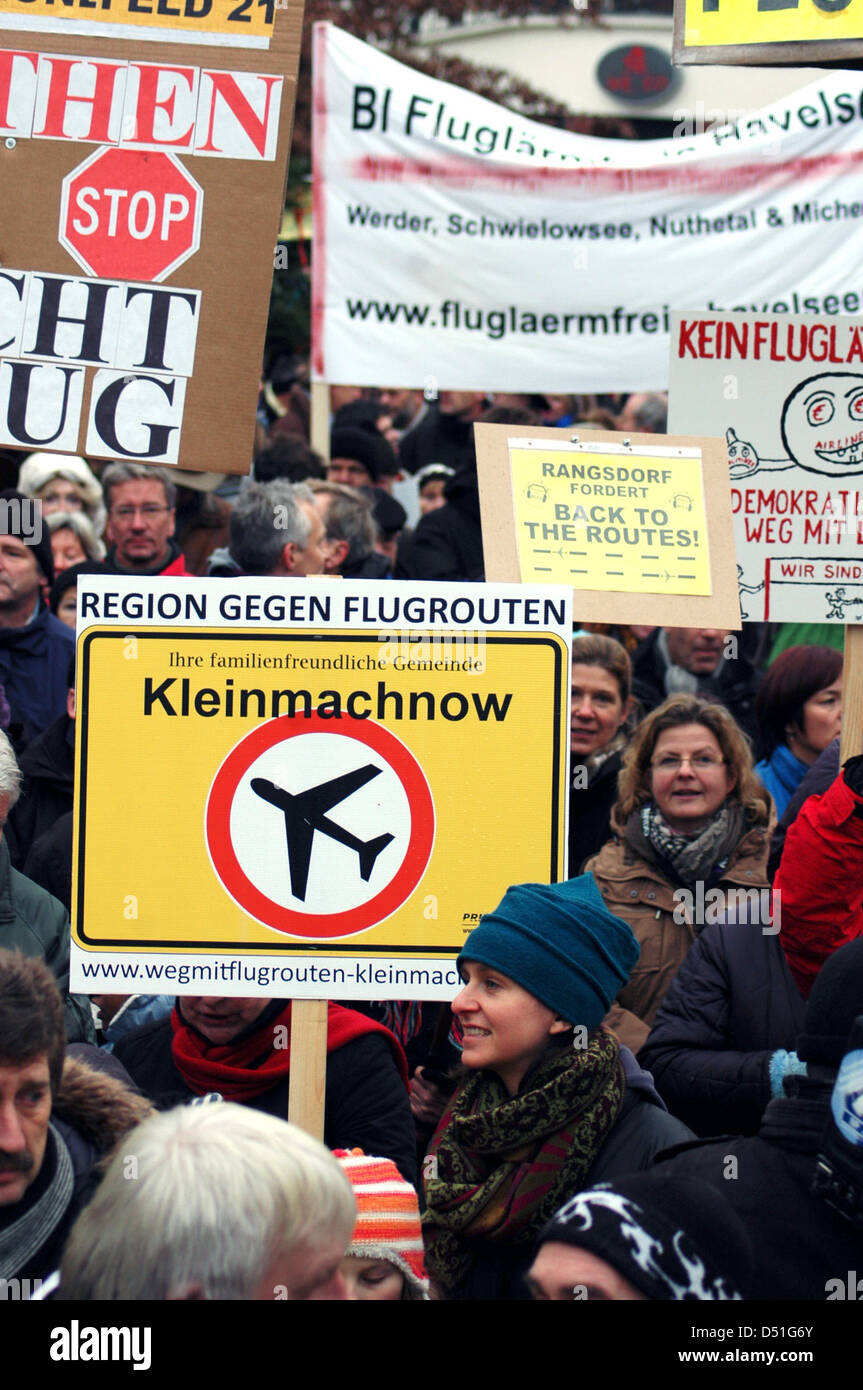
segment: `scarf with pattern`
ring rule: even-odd
[[[530,1074],[529,1087],[511,1098],[495,1073],[484,1069],[472,1073],[454,1096],[438,1128],[425,1161],[427,1209],[423,1218],[427,1268],[446,1292],[456,1288],[472,1265],[467,1238],[478,1238],[503,1245],[529,1245],[566,1198],[579,1190],[620,1114],[626,1090],[619,1045],[614,1035],[602,1026],[593,1032],[585,1050],[550,1048]]]
[[[695,836],[689,836],[672,831],[656,805],[651,802],[633,812],[626,823],[625,840],[641,855],[653,863],[676,884],[692,889],[701,880],[707,887],[720,879],[746,829],[745,811],[740,803],[725,801],[704,829]]]

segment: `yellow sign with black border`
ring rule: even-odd
[[[388,997],[385,980],[361,969],[371,961],[393,974],[390,997],[442,997],[452,981],[396,978],[397,964],[450,967],[466,934],[514,881],[556,881],[565,875],[570,621],[568,591],[530,586],[347,584],[294,580],[289,595],[303,622],[266,621],[265,613],[284,615],[288,600],[283,582],[244,580],[242,591],[212,581],[99,579],[79,597],[78,694],[73,987],[92,994],[108,987],[112,965],[140,991],[206,993],[271,993],[339,997]],[[325,960],[333,974],[301,977],[297,963]],[[284,973],[257,987],[258,964],[278,961]],[[227,978],[217,965],[234,958],[245,962],[250,975]],[[210,971],[158,971],[183,961]],[[128,612],[152,612],[152,623],[129,622]],[[376,620],[399,607],[398,627]],[[259,623],[238,615],[259,612]]]

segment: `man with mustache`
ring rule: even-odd
[[[26,1298],[57,1266],[70,1226],[94,1190],[93,1170],[99,1157],[153,1108],[114,1078],[67,1058],[63,1003],[52,973],[40,959],[0,949],[0,1298]]]

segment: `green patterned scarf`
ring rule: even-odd
[[[425,1164],[427,1209],[423,1219],[428,1270],[445,1291],[454,1289],[468,1272],[472,1260],[465,1239],[479,1238],[504,1245],[529,1245],[566,1198],[578,1192],[622,1110],[625,1086],[618,1041],[606,1028],[595,1029],[585,1050],[550,1048],[530,1075],[528,1089],[511,1098],[495,1072],[483,1070],[472,1073],[451,1101],[432,1142]]]

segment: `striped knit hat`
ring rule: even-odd
[[[423,1245],[417,1196],[413,1187],[403,1179],[393,1161],[386,1158],[366,1156],[360,1148],[349,1151],[336,1149],[334,1153],[352,1186],[358,1209],[357,1221],[347,1255],[365,1259],[384,1260],[394,1265],[405,1277],[405,1298],[412,1301],[428,1300],[428,1283],[423,1261]]]

